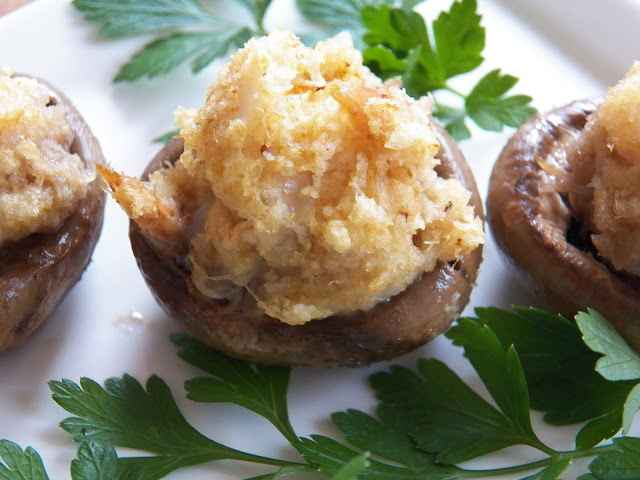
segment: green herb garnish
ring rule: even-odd
[[[416,98],[439,91],[447,91],[460,98],[460,105],[454,106],[442,103],[439,96],[434,95],[435,105],[434,113],[457,141],[472,135],[465,120],[469,118],[484,130],[501,131],[505,126],[517,127],[536,111],[530,105],[531,97],[524,95],[506,96],[518,79],[494,69],[482,77],[467,95],[451,85],[451,79],[476,70],[483,61],[482,53],[485,43],[485,33],[475,0],[454,1],[449,11],[441,13],[428,28],[424,18],[412,9],[421,1],[409,0],[398,2],[391,0],[297,0],[298,8],[308,20],[317,24],[330,34],[345,30],[351,32],[356,46],[362,50],[365,64],[383,79],[400,77],[408,93]],[[99,34],[107,39],[143,34],[156,34],[156,38],[148,43],[125,64],[116,75],[115,81],[130,81],[165,74],[190,60],[192,72],[197,73],[214,60],[239,47],[251,37],[266,34],[263,21],[272,0],[235,0],[251,14],[254,23],[246,25],[214,14],[194,0],[73,0],[74,7],[83,14],[85,19],[99,24]]]
[[[5,480],[49,480],[40,456],[33,448],[27,447],[24,451],[16,444],[7,440],[0,440],[0,458],[5,462],[0,464],[0,479]]]
[[[526,377],[531,407],[536,410],[545,412],[545,421],[554,425],[565,425],[587,421],[576,437],[576,448],[586,449],[615,434],[622,427],[622,409],[635,382],[608,381],[595,371],[596,363],[601,356],[584,345],[576,325],[559,316],[555,316],[533,309],[518,309],[516,314],[493,308],[477,309],[478,321],[487,326],[498,336],[504,348],[515,344]],[[597,313],[578,314],[578,324],[582,330],[597,321]],[[456,335],[458,327],[454,327],[448,334],[457,345],[463,343]],[[614,338],[614,331],[610,331],[608,338]],[[461,320],[462,325],[468,320]]]
[[[179,468],[224,459],[263,464],[268,473],[254,478],[273,479],[296,473],[312,474],[310,478],[395,480],[400,479],[459,480],[521,474],[523,480],[557,480],[576,458],[593,459],[581,480],[619,480],[640,478],[640,438],[618,437],[607,444],[600,444],[620,431],[626,433],[638,408],[637,393],[640,383],[640,358],[600,314],[591,310],[577,314],[575,325],[562,317],[531,308],[515,308],[514,313],[488,307],[476,310],[476,318],[463,318],[446,333],[464,352],[491,398],[488,402],[438,359],[420,359],[415,370],[397,365],[369,377],[379,403],[374,416],[354,409],[335,413],[330,417],[344,438],[338,440],[321,435],[298,437],[289,421],[287,403],[289,369],[253,366],[218,354],[184,334],[172,336],[180,357],[208,374],[185,382],[188,398],[199,402],[236,404],[268,420],[299,454],[300,461],[274,459],[232,449],[202,435],[183,418],[165,382],[153,375],[144,387],[130,376],[108,379],[103,386],[84,378],[78,384],[68,380],[50,382],[54,400],[73,415],[60,424],[79,443],[78,458],[72,461],[72,479],[159,479]],[[47,480],[41,459],[30,447],[24,450],[7,440],[0,442],[0,479]],[[587,422],[578,433],[574,450],[556,451],[537,436],[530,420],[531,408],[547,412],[545,419],[553,424]],[[537,461],[482,470],[465,468],[461,463],[516,445],[527,445],[541,452]],[[146,453],[142,456],[118,458],[112,446],[133,448]]]
[[[108,38],[118,38],[144,34],[154,34],[158,37],[148,43],[125,64],[115,76],[114,81],[131,81],[146,77],[151,78],[171,71],[189,60],[193,72],[197,73],[217,58],[225,55],[232,49],[238,48],[253,36],[265,34],[262,23],[269,0],[244,0],[240,2],[251,12],[254,21],[254,25],[245,25],[230,19],[220,17],[205,8],[196,0],[75,0],[71,3],[87,20],[100,25],[98,32],[101,36]]]
[[[73,480],[112,480],[116,478],[117,472],[117,454],[114,448],[109,445],[98,444],[94,442],[81,441],[77,453],[77,458],[72,460],[71,465],[71,476]]]

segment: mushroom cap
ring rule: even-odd
[[[621,275],[613,271],[597,254],[583,225],[574,217],[564,195],[560,193],[556,184],[559,180],[553,168],[544,168],[545,164],[563,168],[566,156],[590,117],[596,110],[599,102],[594,99],[575,102],[533,117],[518,130],[507,143],[494,166],[490,179],[487,201],[487,220],[498,246],[529,288],[542,298],[545,307],[557,309],[559,313],[571,318],[580,310],[595,309],[606,317],[635,350],[640,351],[640,279]]]
[[[172,317],[180,321],[188,333],[200,341],[230,356],[259,363],[275,365],[361,365],[392,358],[413,350],[446,330],[467,304],[482,260],[482,246],[452,263],[439,262],[434,271],[425,273],[401,293],[367,311],[315,320],[303,325],[289,325],[255,310],[252,300],[231,304],[226,300],[209,298],[200,293],[191,281],[190,272],[171,258],[153,249],[145,239],[139,227],[131,221],[130,236],[133,251],[140,269],[149,287],[160,306]],[[461,151],[445,131],[435,126],[442,146],[438,155],[442,163],[438,168],[439,176],[458,178],[472,194],[471,202],[478,216],[483,216],[482,204],[473,175]],[[151,162],[141,178],[146,179],[149,173],[168,163],[175,163],[182,153],[183,141],[176,137],[164,147]]]

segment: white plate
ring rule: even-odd
[[[0,436],[41,452],[51,479],[69,478],[69,460],[75,456],[76,445],[56,424],[68,415],[51,400],[47,380],[65,378],[76,381],[84,375],[99,381],[128,372],[143,382],[154,372],[168,382],[187,418],[205,434],[230,446],[264,455],[292,457],[285,442],[266,422],[235,406],[194,404],[184,398],[182,383],[198,373],[178,359],[167,336],[180,328],[157,307],[136,268],[127,237],[127,219],[112,200],[108,202],[103,233],[87,272],[49,320],[29,341],[0,357]],[[149,140],[173,127],[172,112],[179,105],[196,107],[203,102],[205,89],[213,77],[216,65],[193,77],[185,67],[165,77],[131,84],[112,84],[118,66],[146,41],[139,38],[103,42],[65,0],[40,0],[0,19],[0,64],[50,80],[70,97],[99,137],[105,156],[115,169],[138,175],[157,149]],[[580,0],[559,14],[551,9],[563,2],[548,0],[538,2],[479,0],[488,34],[483,73],[497,67],[521,78],[516,90],[532,95],[540,111],[578,98],[600,95],[627,70],[632,61],[630,48],[617,48],[616,27],[598,35],[597,50],[592,43],[579,44],[572,11],[579,11],[581,25],[620,26],[639,11],[637,5],[621,0],[607,1],[607,22],[602,22],[601,0]],[[358,369],[294,369],[289,398],[293,426],[301,437],[315,433],[336,434],[330,427],[329,414],[349,407],[371,411],[375,401],[365,382],[369,373],[385,369],[386,363]],[[512,279],[489,237],[479,280],[466,314],[475,306],[529,305],[533,300]],[[491,166],[508,135],[474,132],[474,138],[462,146],[476,174],[481,192],[485,192]],[[414,367],[417,357],[436,357],[444,360],[472,384],[478,384],[458,349],[451,347],[447,339],[439,338],[419,350],[393,362]],[[242,479],[265,471],[260,467],[231,465],[225,462],[179,471],[168,477],[182,480],[202,478]],[[270,26],[300,27],[301,19],[294,11],[293,0],[276,0],[267,20]],[[576,428],[548,428],[534,416],[542,438],[561,448],[571,448]],[[525,449],[511,449],[487,461],[519,462],[536,457]],[[449,7],[450,1],[430,0],[422,9],[427,14]],[[627,45],[638,45],[640,33],[625,32]]]

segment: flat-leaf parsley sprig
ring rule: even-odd
[[[408,93],[417,98],[429,93],[446,91],[460,98],[463,105],[453,106],[442,103],[438,95],[434,95],[435,105],[434,112],[455,140],[467,139],[471,134],[466,122],[467,116],[483,130],[500,131],[505,127],[518,127],[537,111],[530,105],[532,98],[526,95],[506,95],[517,84],[517,78],[495,69],[484,75],[467,94],[455,89],[450,82],[452,78],[475,71],[484,60],[481,54],[485,45],[485,29],[481,24],[481,16],[477,11],[477,0],[458,0],[453,2],[449,11],[441,12],[428,28],[424,18],[412,9],[420,2],[383,0],[369,2],[344,0],[297,0],[299,8],[311,19],[328,27],[331,32],[347,29],[363,39],[363,60],[382,80],[399,76]]]
[[[185,382],[188,398],[198,402],[235,404],[267,419],[299,455],[299,461],[281,460],[232,449],[201,434],[183,417],[167,385],[158,376],[151,376],[144,387],[130,375],[106,380],[103,386],[83,377],[78,385],[70,380],[50,381],[54,400],[72,415],[60,424],[79,443],[78,454],[71,467],[72,480],[132,479],[157,480],[180,468],[224,459],[263,464],[266,472],[254,479],[276,479],[295,473],[335,480],[383,480],[412,479],[433,480],[496,479],[506,475],[523,475],[522,480],[558,480],[576,458],[592,459],[580,480],[624,480],[640,478],[640,438],[619,436],[604,444],[617,433],[627,434],[639,405],[640,358],[600,314],[591,310],[577,314],[575,324],[562,317],[531,308],[515,308],[513,313],[494,308],[476,309],[476,317],[462,318],[446,334],[464,353],[491,397],[491,402],[477,393],[443,362],[435,359],[419,359],[415,370],[399,366],[371,375],[370,381],[378,401],[375,415],[352,409],[330,415],[342,440],[320,435],[299,436],[290,425],[287,401],[289,368],[256,366],[229,358],[207,348],[183,333],[172,337],[181,358],[207,374]],[[48,480],[42,461],[35,451],[4,440],[0,442],[0,480]],[[530,420],[531,409],[542,410],[546,421],[555,424],[584,423],[576,437],[575,449],[558,451],[539,439]],[[518,465],[511,464],[483,470],[464,468],[462,463],[516,445],[528,445],[541,453],[539,459]],[[142,451],[141,456],[117,457],[118,446]]]
[[[231,50],[240,47],[253,36],[264,34],[263,19],[270,0],[236,0],[250,12],[254,22],[253,25],[247,25],[216,15],[202,6],[198,0],[73,0],[72,5],[89,21],[99,24],[98,34],[106,38],[119,38],[145,34],[153,34],[157,37],[149,42],[126,63],[120,69],[113,81],[132,81],[145,77],[149,78],[168,73],[189,60],[193,72],[197,73],[217,58],[224,56]]]

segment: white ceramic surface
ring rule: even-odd
[[[178,359],[167,336],[180,328],[157,307],[136,267],[127,236],[127,220],[112,200],[108,202],[103,233],[89,268],[49,321],[24,345],[0,356],[0,436],[40,451],[52,479],[69,478],[69,463],[77,448],[56,424],[68,415],[51,400],[46,380],[87,376],[99,381],[128,372],[143,382],[153,373],[167,381],[187,418],[205,434],[225,444],[259,454],[294,458],[284,440],[266,422],[232,405],[200,405],[184,399],[182,382],[198,372]],[[98,39],[94,26],[85,23],[66,0],[39,0],[0,19],[0,65],[48,79],[71,98],[99,138],[106,157],[115,169],[138,175],[158,148],[149,140],[173,127],[172,112],[179,105],[195,107],[201,104],[217,65],[193,77],[186,67],[158,79],[127,84],[112,84],[117,69],[146,39],[136,38],[112,41]],[[640,10],[638,2],[593,0],[563,1],[477,0],[488,35],[482,74],[497,67],[522,79],[515,90],[534,96],[536,108],[543,110],[580,98],[600,95],[623,74],[634,59],[631,45],[638,46],[640,32],[626,32],[624,48],[620,48],[618,31]],[[348,408],[371,410],[375,401],[365,382],[368,374],[386,368],[386,363],[358,369],[293,369],[289,400],[293,426],[301,436],[317,433],[333,434],[327,415]],[[466,314],[475,306],[528,305],[533,301],[513,279],[489,237],[479,280]],[[462,145],[484,195],[491,167],[509,134],[474,132],[474,138]],[[452,347],[446,338],[440,338],[393,363],[414,366],[417,357],[441,358],[474,386],[478,383],[458,349]],[[226,462],[178,471],[167,478],[184,480],[205,478],[240,479],[266,472],[262,467],[232,465]],[[291,0],[276,0],[268,16],[268,26],[300,27],[303,23]],[[571,448],[575,427],[548,428],[533,414],[542,437],[560,448]],[[510,449],[481,463],[487,466],[503,460],[518,463],[538,457],[527,449]],[[451,1],[431,0],[420,9],[427,15],[448,7]],[[597,34],[593,28],[577,29],[571,15],[578,15],[582,24],[607,26],[607,33]],[[579,469],[575,468],[562,478],[571,480]]]

